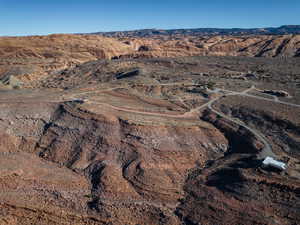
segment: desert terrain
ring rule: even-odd
[[[160,224],[179,225],[226,225],[233,224],[254,225],[297,225],[300,219],[300,34],[213,35],[156,35],[152,36],[83,34],[71,35],[59,35],[20,37],[0,37],[0,224],[18,225],[41,224],[77,224],[156,225]],[[287,164],[287,169],[283,171],[263,168],[262,161],[267,155]]]

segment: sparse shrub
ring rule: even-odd
[[[93,197],[92,194],[87,194],[83,196],[87,198],[92,198]]]
[[[210,80],[207,84],[207,88],[211,89],[215,89],[214,88],[216,84],[215,82],[211,81]]]

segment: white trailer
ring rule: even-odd
[[[264,167],[271,167],[276,168],[280,170],[285,170],[287,169],[287,165],[284,163],[280,161],[278,161],[274,159],[271,157],[267,157],[263,160],[262,165]]]

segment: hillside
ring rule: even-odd
[[[56,71],[72,67],[84,62],[100,59],[109,59],[115,56],[131,53],[131,47],[114,39],[97,36],[91,36],[71,35],[57,34],[59,35],[39,36],[17,37],[0,37],[0,79],[9,80],[9,76],[14,76],[25,82],[39,79],[45,75],[48,75]]]

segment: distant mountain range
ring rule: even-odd
[[[273,35],[296,34],[300,34],[300,25],[285,25],[278,27],[256,28],[251,28],[247,29],[241,28],[204,28],[182,29],[172,29],[168,30],[160,29],[146,29],[127,31],[101,32],[91,33],[110,37],[143,37],[166,36],[170,36],[185,35],[189,36],[206,35]]]

